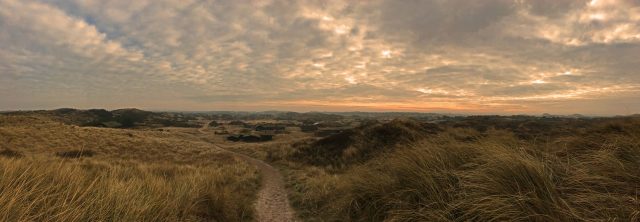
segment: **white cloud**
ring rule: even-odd
[[[537,14],[533,11],[525,10],[521,10],[519,15],[521,16],[516,23],[520,23],[529,24],[526,26],[517,26],[517,24],[510,24],[516,29],[510,30],[510,34],[520,36],[544,39],[556,43],[572,46],[581,46],[591,44],[610,44],[619,43],[640,42],[640,4],[625,0],[600,0],[587,2],[579,1],[575,2],[571,7],[565,9],[562,14],[551,17],[547,14]]]
[[[105,104],[148,104],[140,106],[176,109],[224,109],[223,105],[242,108],[263,105],[289,107],[316,107],[323,103],[343,106],[354,105],[387,109],[402,103],[413,104],[405,109],[427,110],[434,107],[456,110],[513,111],[537,111],[536,104],[594,100],[598,105],[620,93],[626,100],[639,89],[640,77],[636,71],[640,62],[633,56],[640,54],[640,7],[632,1],[599,0],[594,2],[578,1],[515,1],[505,0],[477,1],[405,1],[385,0],[363,1],[296,1],[282,0],[238,2],[227,0],[205,1],[142,0],[137,1],[57,0],[0,0],[0,98],[4,108],[51,106],[101,106]],[[589,106],[584,106],[584,112],[590,112]]]

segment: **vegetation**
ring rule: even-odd
[[[552,118],[481,116],[446,118],[438,123],[403,119],[388,122],[366,121],[359,127],[320,139],[298,136],[268,142],[237,145],[217,136],[186,128],[168,131],[82,127],[61,123],[54,117],[37,114],[14,115],[0,115],[0,221],[245,221],[253,219],[253,207],[260,181],[257,169],[237,160],[229,154],[214,150],[209,142],[219,142],[231,149],[270,162],[284,172],[291,202],[304,221],[640,221],[640,117],[603,118]],[[68,116],[77,111],[64,109],[56,111]],[[106,116],[105,112],[91,111]]]
[[[19,158],[23,157],[23,154],[20,152],[10,149],[4,149],[0,151],[0,155],[1,157],[14,158]]]
[[[412,121],[405,121],[395,120],[385,124],[381,124],[377,122],[372,122],[362,127],[326,137],[308,144],[296,144],[297,152],[292,157],[296,160],[319,166],[330,165],[333,167],[341,167],[358,162],[366,161],[383,152],[390,150],[397,144],[405,144],[423,137],[432,132],[426,130],[432,128]]]
[[[244,151],[249,154],[275,162],[287,175],[292,201],[299,214],[308,221],[636,221],[640,220],[640,120],[631,118],[597,119],[586,122],[566,119],[544,123],[560,129],[527,128],[528,124],[514,124],[517,130],[490,126],[481,131],[473,127],[453,126],[453,122],[439,124],[442,130],[434,134],[433,126],[412,121],[393,121],[387,124],[373,123],[348,132],[323,139],[308,141],[291,146],[282,145],[259,151]],[[544,131],[557,132],[550,135]],[[570,125],[580,123],[580,127]],[[459,120],[458,124],[468,120]]]
[[[211,144],[198,140],[195,135],[186,132],[162,132],[150,130],[134,130],[78,127],[57,122],[46,116],[26,114],[22,115],[0,115],[0,196],[0,221],[247,221],[253,218],[253,205],[260,182],[257,169],[229,155],[211,149]]]
[[[95,109],[81,110],[69,108],[63,108],[61,109],[51,110],[8,112],[7,115],[21,116],[28,115],[44,117],[53,120],[67,124],[88,127],[123,128],[158,127],[185,127],[194,128],[201,127],[200,123],[191,122],[199,116],[195,114],[171,113],[166,113],[152,112],[136,109],[120,109],[109,111],[102,109]]]
[[[61,151],[56,153],[57,156],[64,158],[74,158],[87,157],[91,157],[95,155],[95,152],[91,150],[71,150],[69,151]]]
[[[257,189],[256,172],[246,164],[199,166],[152,164],[142,164],[134,162],[111,162],[91,160],[68,162],[46,159],[24,159],[0,160],[0,174],[3,178],[0,182],[0,221],[224,221],[238,221],[249,220],[252,215],[251,203],[253,199],[253,192]]]

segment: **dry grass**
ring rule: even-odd
[[[76,158],[87,157],[91,157],[95,155],[95,152],[91,150],[71,150],[67,151],[64,151],[56,152],[56,156],[58,156],[64,158]]]
[[[256,192],[259,186],[259,174],[256,168],[213,149],[209,143],[199,140],[195,129],[169,132],[75,127],[59,123],[42,116],[0,116],[0,149],[5,150],[0,158],[0,221],[244,221],[251,220]],[[20,158],[9,158],[14,154],[20,154]]]
[[[87,127],[79,127],[65,124],[51,120],[45,117],[34,115],[26,115],[10,116],[0,115],[0,148],[9,148],[22,153],[27,156],[49,157],[56,153],[77,150],[92,150],[99,159],[130,160],[149,162],[194,163],[208,162],[210,157],[216,153],[211,144],[201,140],[196,136],[200,133],[195,129],[187,129],[166,131],[115,129]]]
[[[251,219],[253,194],[257,187],[256,170],[244,164],[205,166],[191,166],[148,164],[143,164],[132,162],[122,162],[116,163],[90,160],[65,162],[59,160],[33,159],[24,159],[0,160],[0,207],[0,221],[211,221],[242,221]]]
[[[300,138],[247,146],[225,147],[271,162],[285,172],[292,203],[300,215],[308,221],[640,221],[640,121],[635,119],[581,123],[580,130],[574,130],[571,125],[564,126],[560,133],[539,134],[544,127],[513,130],[485,127],[480,131],[474,128],[443,126],[422,131],[425,126],[412,122],[395,121],[389,124],[364,127],[346,136],[321,141],[311,140],[294,145]],[[75,127],[57,123],[38,116],[0,116],[0,149],[18,153],[23,158],[0,158],[0,221],[180,221],[203,220],[232,221],[251,219],[251,205],[259,179],[255,169],[211,149],[209,142],[217,140],[194,129],[173,129],[169,132],[88,128]],[[69,159],[58,157],[54,154],[75,150],[92,150],[95,156]]]
[[[327,165],[310,164],[296,155],[296,148],[264,150],[278,156],[277,163],[287,174],[293,204],[301,216],[309,221],[640,221],[640,130],[640,121],[628,122],[613,122],[609,124],[591,126],[586,132],[569,137],[563,136],[544,141],[522,139],[508,131],[490,129],[483,133],[463,128],[449,128],[444,132],[407,143],[401,143],[368,161],[335,168],[335,159],[331,159]]]
[[[1,157],[14,158],[20,158],[24,156],[22,153],[8,148],[7,148],[0,151],[0,155]]]

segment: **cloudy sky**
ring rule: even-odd
[[[314,111],[407,111],[510,114],[515,113],[576,113],[606,115],[640,113],[640,0],[603,0],[581,1],[557,0],[377,0],[364,1],[209,0],[0,0],[0,110],[98,107],[105,108],[135,107],[156,110],[273,110]]]

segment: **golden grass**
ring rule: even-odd
[[[293,203],[299,214],[308,221],[640,221],[640,131],[640,124],[633,122],[620,124],[623,130],[619,132],[608,131],[607,127],[593,126],[588,133],[541,142],[534,140],[521,140],[507,131],[490,130],[482,134],[472,130],[449,128],[446,132],[429,136],[417,141],[399,145],[392,151],[381,154],[369,161],[336,169],[330,165],[323,167],[313,166],[296,159],[294,146],[285,151],[280,148],[263,151],[274,152],[279,165],[286,173]]]
[[[0,148],[10,149],[21,152],[29,156],[50,156],[54,153],[76,150],[90,150],[96,152],[96,157],[103,159],[124,159],[148,162],[194,163],[208,160],[199,158],[210,153],[215,152],[210,144],[200,140],[195,136],[199,132],[195,129],[175,130],[169,131],[113,129],[88,127],[79,127],[56,122],[42,116],[32,115],[26,115],[12,116],[0,115]]]
[[[0,221],[246,221],[252,219],[253,205],[260,181],[257,169],[227,154],[214,150],[209,143],[199,140],[195,129],[178,132],[85,128],[62,124],[40,116],[0,116],[0,149],[8,151],[0,158]],[[92,156],[75,154],[92,151]]]
[[[338,146],[326,151],[323,147],[290,146],[301,138],[249,146],[228,144],[224,147],[272,162],[285,173],[292,203],[301,217],[308,221],[640,221],[640,120],[593,124],[569,134],[543,139],[523,139],[509,131],[489,129],[483,132],[467,128],[446,128],[437,134],[411,132],[419,127],[416,123],[393,122],[389,125],[380,125],[357,132],[346,147]],[[170,132],[89,128],[82,128],[62,124],[37,116],[0,116],[0,150],[7,150],[0,160],[0,221],[197,221],[204,220],[227,221],[251,220],[251,203],[259,183],[257,170],[214,150],[208,142],[221,140],[193,129],[177,129]],[[96,155],[71,159],[59,158],[56,153],[90,149]],[[393,129],[402,129],[395,135]]]
[[[205,166],[189,166],[149,164],[143,164],[132,162],[121,162],[117,163],[89,160],[66,162],[58,160],[34,159],[0,159],[0,207],[0,221],[200,221],[204,220],[227,221],[238,221],[250,219],[252,214],[251,202],[258,183],[255,169],[244,164]]]

